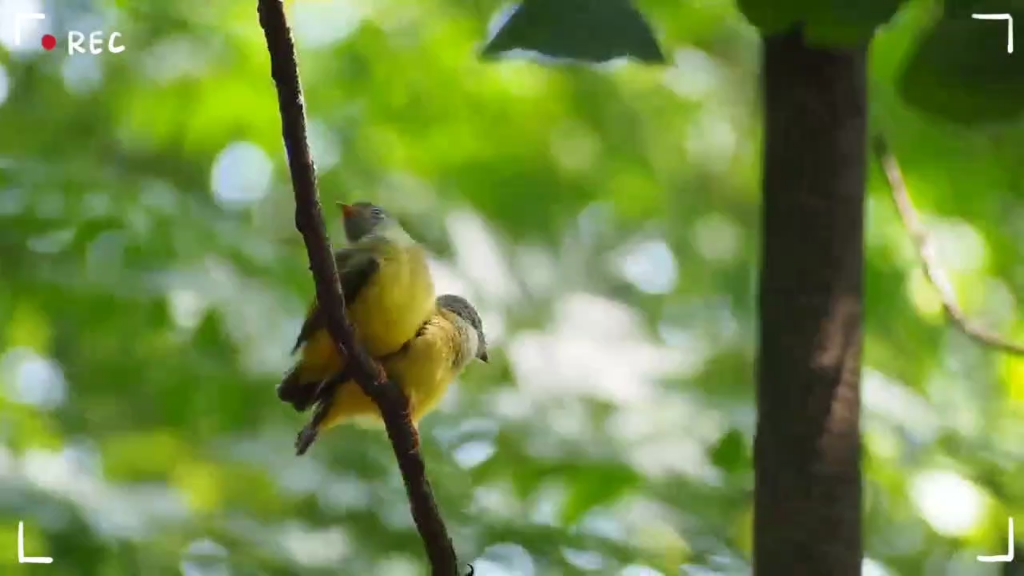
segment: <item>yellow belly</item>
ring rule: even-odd
[[[434,311],[435,303],[434,288],[425,253],[421,247],[414,246],[382,255],[380,270],[360,292],[354,302],[348,302],[348,316],[360,342],[370,356],[381,357],[395,352],[413,337]],[[342,371],[344,364],[326,330],[320,330],[311,336],[301,349],[300,376],[302,382],[318,382]]]
[[[450,325],[434,326],[435,316],[425,333],[415,339],[405,351],[385,362],[383,366],[390,378],[402,388],[409,399],[413,422],[418,423],[421,418],[434,409],[443,397],[455,375],[452,369],[452,330]],[[356,417],[373,417],[379,419],[379,412],[374,404],[361,390],[356,382],[347,382],[339,389],[321,429],[329,428],[349,418]]]
[[[375,358],[394,353],[413,337],[435,310],[435,296],[433,283],[423,250],[418,246],[383,256],[379,271],[362,290],[357,300],[350,305],[348,313],[359,338],[368,353]]]
[[[299,378],[301,382],[318,382],[342,370],[344,366],[341,358],[333,341],[326,330],[319,330],[312,335],[302,348],[302,359],[298,366],[300,371]]]

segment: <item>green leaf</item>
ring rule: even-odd
[[[639,483],[640,479],[635,471],[627,466],[615,463],[598,464],[582,466],[571,475],[569,492],[562,510],[561,519],[563,526],[569,526],[575,523],[589,511],[598,506],[614,501]]]
[[[724,471],[731,474],[750,467],[750,456],[746,441],[742,433],[734,428],[722,436],[711,452],[710,456],[713,464]]]
[[[966,15],[941,20],[927,33],[917,47],[899,81],[898,89],[902,97],[912,106],[955,122],[968,124],[1008,119],[1021,113],[1024,108],[1024,58],[1017,54],[1008,54],[1006,23],[1001,21],[992,22],[975,20]]]
[[[644,62],[663,63],[665,59],[649,25],[628,0],[525,0],[512,14],[484,49],[483,56],[494,56],[513,50],[528,50],[550,57],[598,63],[621,57],[632,57]]]
[[[814,12],[808,21],[807,34],[808,41],[813,44],[832,45],[855,45],[870,41],[878,27],[889,21],[895,14],[904,0],[872,0],[860,2],[849,2],[845,0],[831,0],[827,2],[811,2]]]
[[[856,2],[845,0],[739,0],[739,6],[744,15],[765,35],[781,33],[797,25],[803,25],[805,36],[810,44],[832,46],[856,45],[870,40],[877,27],[887,22],[896,12],[904,0],[867,0]]]
[[[770,35],[783,32],[797,24],[803,12],[803,0],[739,0],[738,5],[741,11],[750,23],[757,27],[763,35]]]
[[[193,336],[193,342],[196,348],[209,355],[216,356],[225,354],[232,356],[236,353],[234,344],[227,331],[223,317],[219,311],[212,309],[207,311],[202,321],[197,328]]]

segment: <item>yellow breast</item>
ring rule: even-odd
[[[455,376],[452,362],[455,349],[456,332],[453,326],[439,315],[435,315],[419,337],[414,340],[403,354],[399,355],[384,365],[386,371],[403,389],[410,401],[414,423],[418,422],[422,417],[435,408],[444,395]]]
[[[380,267],[377,273],[363,289],[356,300],[349,305],[350,318],[365,348],[371,356],[378,357],[393,353],[414,336],[433,311],[435,304],[434,288],[427,261],[425,251],[418,245],[404,247],[393,246],[378,255]]]
[[[418,423],[421,418],[435,408],[444,395],[455,376],[452,363],[457,336],[454,327],[439,314],[434,314],[422,332],[405,349],[384,361],[383,365],[389,377],[402,388],[409,400],[413,422]],[[363,394],[356,382],[348,382],[340,387],[320,428],[327,429],[353,417],[369,417],[379,420],[379,412],[373,402]]]

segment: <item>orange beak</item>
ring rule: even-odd
[[[342,202],[338,202],[337,205],[342,211],[344,217],[347,218],[353,217],[355,214],[355,210],[353,206]]]

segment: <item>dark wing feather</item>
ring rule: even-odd
[[[379,260],[367,249],[344,249],[335,252],[335,259],[342,290],[346,303],[354,301],[380,267]],[[314,301],[299,334],[292,350],[293,355],[315,332],[325,328],[325,322],[323,314],[319,310],[318,304]]]
[[[354,301],[380,267],[379,261],[370,250],[362,249],[343,249],[335,253],[335,258],[343,294],[347,303]],[[299,379],[299,366],[295,366],[277,387],[277,395],[283,401],[289,403],[298,411],[304,411],[315,402],[321,382],[304,382]],[[301,329],[292,353],[294,353],[318,331],[325,328],[324,317],[315,301]]]

